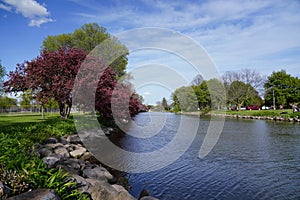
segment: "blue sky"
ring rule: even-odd
[[[113,35],[136,28],[153,27],[172,29],[189,37],[204,48],[215,64],[220,74],[229,70],[239,70],[245,68],[254,69],[264,75],[269,75],[275,70],[286,69],[289,74],[300,77],[300,2],[296,0],[260,0],[196,1],[186,1],[174,0],[170,1],[148,0],[133,1],[129,0],[98,1],[94,0],[0,0],[0,41],[1,45],[0,56],[3,65],[9,71],[14,69],[17,63],[21,63],[25,60],[30,60],[38,56],[43,39],[49,35],[73,32],[77,28],[86,23],[96,22],[100,25],[106,27],[108,32]],[[141,58],[145,58],[138,52],[129,57],[129,70],[141,65]],[[189,81],[194,74],[190,73],[183,76]],[[150,95],[145,86],[143,92]],[[179,74],[188,71],[179,69]],[[158,61],[155,54],[151,59]],[[155,100],[149,100],[152,104]]]

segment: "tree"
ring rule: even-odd
[[[197,111],[199,107],[200,110],[207,108],[210,108],[211,101],[210,100],[210,95],[206,80],[205,82],[204,80],[200,85],[194,86],[192,86],[192,88],[194,91],[197,98],[197,99],[198,106]]]
[[[0,97],[0,108],[5,111],[13,106],[17,106],[17,99],[11,98],[4,96],[5,97]]]
[[[165,97],[164,96],[161,103],[161,107],[162,106],[164,110],[168,110],[169,107],[167,101]]]
[[[206,82],[209,89],[210,96],[211,102],[211,108],[214,109],[220,110],[223,106],[224,108],[226,104],[226,92],[224,84],[219,80],[215,78],[214,78],[207,81]]]
[[[4,91],[3,88],[3,79],[5,75],[6,71],[5,72],[5,68],[1,63],[1,59],[0,61],[0,97],[2,95]]]
[[[103,60],[98,57],[94,57],[93,55],[88,55],[85,60],[81,68],[74,86],[77,89],[73,92],[75,99],[74,104],[79,106],[86,111],[91,113],[98,112],[101,119],[110,119],[114,116],[114,120],[124,121],[128,121],[130,117],[134,116],[139,112],[147,110],[147,107],[143,105],[140,101],[139,95],[137,95],[133,89],[132,85],[125,81],[121,82],[118,82],[116,72],[106,65]],[[99,74],[100,76],[96,76]]]
[[[88,53],[95,49],[96,46],[105,41],[105,48],[101,49],[101,55],[105,56],[104,60],[109,60],[108,58],[112,56],[117,51],[123,51],[122,55],[115,57],[114,58],[109,65],[116,73],[117,77],[120,77],[126,74],[127,56],[129,53],[127,48],[119,42],[116,38],[112,36],[107,33],[106,28],[100,26],[96,23],[91,23],[89,24],[84,24],[81,28],[77,29],[72,33],[64,34],[53,36],[48,36],[43,42],[42,49],[49,51],[56,51],[60,48],[73,48],[84,49]]]
[[[245,101],[246,101],[251,97],[253,97],[256,93],[255,89],[249,84],[239,81],[233,81],[230,86],[227,95],[229,103],[238,105],[238,110],[240,110]]]
[[[26,90],[28,91],[24,91],[21,95],[21,100],[20,104],[21,108],[28,109],[31,107],[31,103],[33,99],[33,95],[31,90]]]
[[[226,71],[222,77],[225,88],[228,90],[231,84],[235,81],[240,81],[250,85],[256,90],[260,92],[262,92],[263,88],[263,85],[265,81],[265,77],[261,75],[257,72],[255,70],[247,69],[243,69],[239,71]]]
[[[269,77],[268,75],[267,81],[264,85],[265,91],[266,91],[265,96],[265,102],[270,105],[273,105],[273,89],[274,91],[275,102],[276,106],[277,106],[281,105],[285,107],[289,107],[292,104],[300,102],[300,81],[297,77],[293,77],[284,70],[280,70],[282,71],[275,72],[275,70]]]
[[[44,50],[39,57],[31,61],[27,61],[21,65],[18,65],[15,71],[9,73],[9,80],[4,83],[7,92],[17,92],[29,90],[32,90],[35,97],[41,104],[42,112],[45,104],[52,98],[58,103],[60,111],[60,116],[65,119],[68,118],[72,104],[72,96],[71,92],[75,78],[82,62],[85,58],[86,54],[84,50],[71,48],[69,49],[62,48],[54,52],[51,52]]]
[[[189,112],[198,110],[198,100],[196,95],[195,92],[192,87],[190,87],[182,86],[174,91],[172,95],[174,111],[176,112],[181,111]]]
[[[200,85],[202,83],[204,79],[201,74],[199,74],[195,76],[192,81],[191,84],[197,86],[195,85]]]

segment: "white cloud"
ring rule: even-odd
[[[7,11],[11,11],[11,7],[8,6],[1,3],[0,4],[0,9],[3,9]]]
[[[54,20],[50,18],[50,13],[45,6],[40,4],[34,0],[2,0],[3,2],[7,4],[8,5],[0,4],[0,8],[10,11],[11,11],[13,7],[16,13],[21,13],[24,17],[30,19],[29,26],[35,26],[39,27],[41,24],[53,21]]]
[[[133,4],[128,4],[124,1],[114,1],[113,8],[104,4],[92,4],[81,1],[81,6],[86,5],[90,12],[80,14],[80,18],[89,21],[97,21],[112,31],[123,29],[127,29],[143,27],[158,27],[174,29],[183,33],[191,37],[201,44],[208,52],[218,67],[220,71],[232,70],[236,70],[240,68],[251,68],[262,71],[268,75],[271,71],[283,68],[289,68],[292,74],[300,74],[300,65],[299,60],[300,42],[299,38],[300,32],[300,1],[269,0],[233,0],[223,1],[219,0],[209,1],[181,1],[177,0],[171,1],[149,0],[143,0]]]

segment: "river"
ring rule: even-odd
[[[300,125],[291,123],[259,120],[248,120],[227,118],[225,122],[223,130],[217,143],[211,152],[207,156],[202,159],[198,157],[200,147],[207,130],[210,118],[205,117],[200,119],[198,131],[195,138],[190,146],[184,154],[171,164],[161,169],[155,171],[142,173],[128,173],[130,187],[130,193],[138,197],[142,189],[146,189],[151,195],[160,199],[169,200],[182,199],[221,199],[300,199]],[[177,132],[180,120],[197,120],[198,117],[177,115],[170,113],[157,113],[157,115],[164,115],[166,120],[159,133],[150,138],[137,139],[129,135],[123,137],[118,141],[119,145],[128,150],[136,152],[150,152],[163,147],[169,143]],[[148,113],[141,113],[133,119],[140,126],[147,125],[151,120]],[[163,161],[166,157],[162,156],[154,159]],[[135,165],[136,169],[137,168],[146,166]],[[147,163],[141,163],[141,165],[147,165]]]

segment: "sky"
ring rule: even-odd
[[[135,75],[137,79],[147,79],[148,82],[139,82],[137,89],[145,98],[147,103],[153,104],[164,96],[169,100],[174,85],[170,82],[190,83],[199,71],[195,65],[195,57],[200,51],[190,48],[187,44],[195,44],[202,49],[203,56],[208,56],[212,62],[206,69],[215,68],[220,75],[226,71],[235,71],[247,68],[255,70],[263,75],[269,75],[274,71],[284,69],[293,76],[300,77],[300,1],[296,0],[231,0],[225,1],[213,0],[209,1],[195,0],[136,0],[48,0],[0,0],[0,42],[1,46],[0,53],[1,62],[7,71],[14,70],[17,63],[36,58],[39,54],[42,42],[47,36],[73,32],[85,23],[91,23],[95,22],[106,28],[111,35],[120,36],[120,41],[129,45],[134,42],[145,48],[139,49],[133,46],[129,55],[128,71]],[[190,52],[190,58],[182,56],[184,49]],[[158,73],[162,78],[152,80],[147,77],[157,77]],[[146,49],[145,36],[151,48]],[[151,46],[150,41],[161,44]],[[156,30],[155,35],[153,35],[151,30]],[[207,73],[200,70],[200,74]],[[165,84],[166,79],[170,84]],[[178,50],[179,45],[182,49]]]

